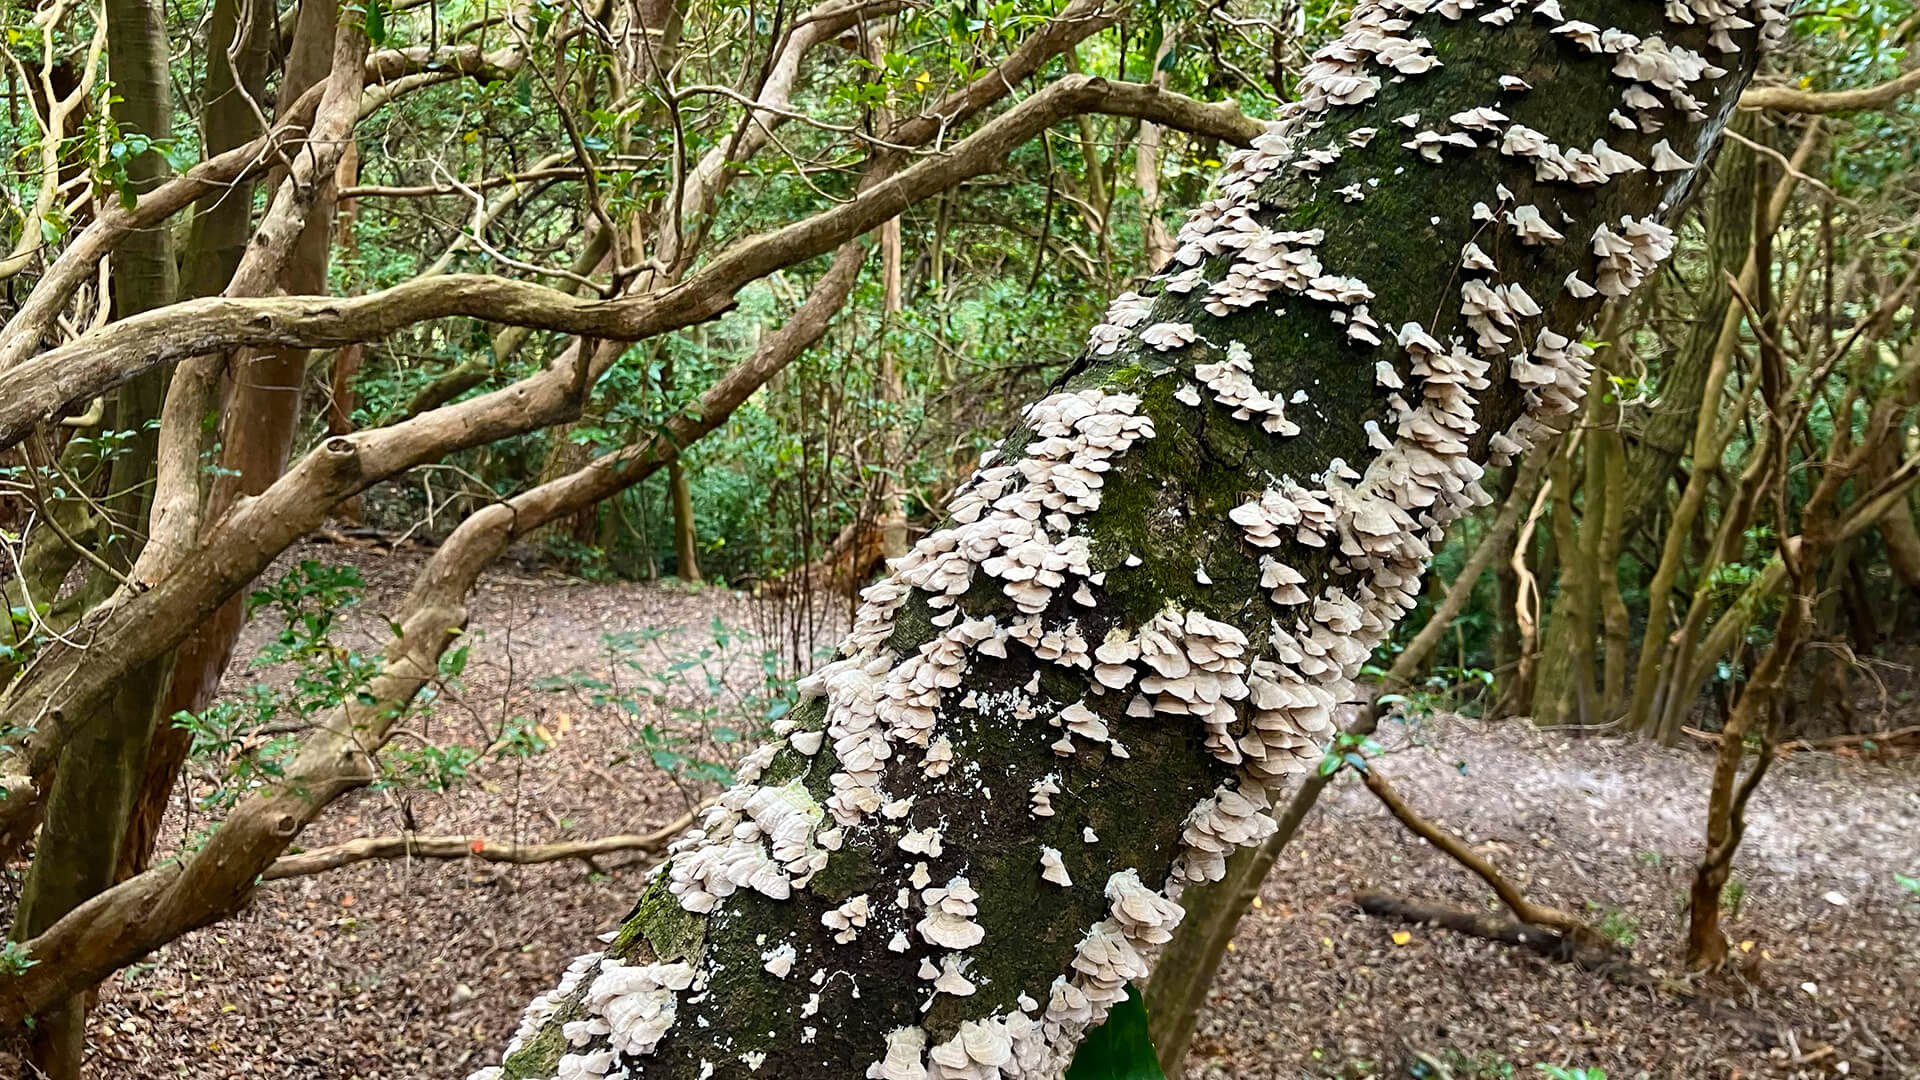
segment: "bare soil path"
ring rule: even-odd
[[[1920,763],[1801,753],[1767,778],[1737,865],[1741,911],[1730,923],[1745,969],[1696,1005],[1451,934],[1368,920],[1349,901],[1363,887],[1479,906],[1491,898],[1474,880],[1398,828],[1357,784],[1339,783],[1285,854],[1235,944],[1201,1025],[1190,1075],[1217,1078],[1538,1076],[1536,1064],[1604,1068],[1610,1077],[1920,1077],[1920,901],[1894,875],[1920,876]],[[642,862],[533,866],[384,860],[264,885],[251,909],[231,923],[188,936],[108,984],[95,1017],[91,1075],[103,1078],[454,1078],[495,1059],[523,1004],[626,913],[644,885]],[[650,830],[681,815],[700,790],[673,786],[630,748],[644,719],[539,681],[562,673],[619,676],[601,635],[671,628],[683,653],[710,647],[713,620],[742,629],[753,621],[749,601],[724,591],[587,583],[505,567],[484,580],[473,617],[476,645],[460,692],[446,694],[412,724],[423,742],[480,742],[509,714],[540,724],[557,740],[548,754],[477,761],[466,781],[443,793],[369,790],[342,801],[302,841],[306,847],[402,830],[548,841]],[[1589,913],[1657,971],[1669,963],[1706,786],[1704,754],[1449,720],[1393,729],[1388,770],[1411,803],[1468,838],[1540,900]],[[422,557],[313,545],[289,557],[358,564],[370,585],[347,642],[368,648]],[[243,662],[273,628],[255,624],[224,690],[232,694],[262,677]],[[183,791],[170,842],[189,840],[206,815],[188,815]]]

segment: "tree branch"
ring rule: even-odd
[[[424,836],[411,834],[358,839],[277,858],[260,876],[263,882],[315,874],[374,859],[409,858],[450,860],[469,859],[499,864],[532,865],[575,859],[590,860],[596,856],[629,852],[657,854],[695,819],[691,812],[660,829],[644,834],[617,834],[589,840],[539,844],[489,840],[482,836]]]
[[[0,374],[0,450],[13,445],[37,424],[157,366],[238,347],[332,348],[376,339],[428,319],[459,316],[609,340],[636,341],[703,321],[728,309],[737,290],[767,274],[832,250],[934,194],[1001,168],[1010,153],[1042,130],[1081,111],[1110,111],[1239,141],[1259,132],[1261,125],[1230,106],[1204,104],[1152,87],[1070,75],[1025,100],[942,154],[924,159],[851,200],[795,223],[734,245],[681,285],[656,293],[611,300],[582,300],[547,286],[484,275],[441,275],[353,298],[309,297],[210,298],[185,302],[112,323]]]
[[[1522,921],[1570,935],[1598,939],[1597,935],[1578,917],[1560,909],[1532,902],[1490,863],[1471,849],[1465,842],[1421,816],[1406,803],[1379,770],[1375,761],[1358,771],[1367,787],[1404,826],[1485,881],[1509,910]]]
[[[1749,88],[1740,98],[1740,107],[1803,114],[1824,114],[1884,108],[1894,103],[1907,94],[1920,89],[1920,66],[1891,80],[1872,87],[1839,91],[1810,91],[1792,87],[1774,86]]]
[[[646,478],[692,441],[716,426],[754,390],[820,338],[851,293],[866,252],[857,242],[845,246],[795,314],[748,360],[711,387],[694,409],[670,420],[667,432],[471,516],[455,529],[416,577],[381,671],[368,687],[374,703],[348,702],[323,718],[297,752],[282,784],[261,788],[234,809],[208,845],[183,862],[166,863],[128,879],[85,904],[27,945],[34,956],[47,960],[28,971],[27,985],[0,985],[0,1020],[37,1011],[40,999],[54,1000],[95,981],[187,931],[219,920],[246,903],[255,876],[267,871],[289,842],[337,796],[373,779],[370,756],[382,746],[407,705],[436,672],[438,659],[466,618],[465,599],[482,571],[517,537]],[[31,810],[31,784],[18,783],[13,798],[0,803],[6,816]]]

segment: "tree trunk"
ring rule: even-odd
[[[145,663],[101,702],[60,754],[31,865],[17,907],[12,936],[22,941],[38,935],[77,906],[114,883],[129,816],[137,796],[157,709],[156,692],[168,669],[164,659]],[[168,79],[168,45],[163,12],[156,0],[108,0],[105,12],[110,73],[117,91],[111,105],[113,119],[123,133],[144,135],[159,144],[171,138],[171,90]],[[132,567],[146,531],[158,442],[150,423],[160,415],[168,372],[156,368],[123,385],[115,394],[114,426],[136,432],[109,468],[109,497],[103,511],[115,521],[101,555],[120,575]],[[113,316],[121,319],[174,302],[178,284],[170,232],[162,227],[133,234],[111,253]],[[89,991],[81,991],[38,1018],[31,1037],[35,1065],[51,1080],[78,1080],[83,1074]],[[125,178],[136,199],[167,179],[168,166],[158,149],[128,159]],[[101,599],[120,586],[120,577],[96,568],[84,591]]]
[[[653,1078],[1055,1076],[1172,931],[1184,885],[1223,878],[1227,852],[1270,836],[1269,798],[1313,770],[1361,663],[1412,603],[1430,542],[1478,500],[1479,461],[1576,406],[1590,372],[1572,335],[1596,307],[1562,287],[1570,273],[1618,294],[1647,276],[1672,239],[1653,217],[1684,196],[1692,170],[1676,167],[1579,187],[1520,157],[1556,138],[1584,148],[1600,137],[1651,164],[1656,137],[1607,125],[1635,59],[1588,54],[1579,27],[1521,16],[1504,27],[1432,14],[1411,21],[1445,66],[1403,41],[1402,82],[1360,60],[1388,31],[1357,29],[1302,79],[1302,99],[1231,168],[1223,191],[1182,229],[1181,276],[1117,301],[1083,358],[949,504],[953,517],[871,588],[838,660],[802,683],[809,701],[778,729],[785,738],[742,761],[737,785],[681,844],[606,950],[581,958],[558,990],[537,1000],[498,1077],[633,1069]],[[1702,113],[1660,110],[1666,144],[1704,155],[1751,69],[1755,32],[1735,31],[1743,52],[1714,55],[1733,69],[1685,80]],[[1415,112],[1434,127],[1477,124],[1492,103],[1518,125],[1466,151],[1393,122]],[[1657,4],[1616,11],[1631,33],[1708,51],[1708,28],[1664,23]],[[1499,214],[1531,205],[1565,242],[1524,245]],[[1497,294],[1458,257],[1471,240],[1500,265]],[[1497,97],[1498,78],[1518,70],[1534,89]],[[1475,219],[1475,203],[1503,204],[1491,226]],[[1544,240],[1529,213],[1510,222]],[[1334,193],[1360,183],[1358,202]]]
[[[668,462],[667,494],[676,562],[676,576],[684,583],[699,583],[702,579],[698,561],[697,529],[689,481],[679,454]],[[660,380],[661,395],[664,400],[672,400],[674,385],[673,366],[670,357],[662,365]]]
[[[1584,532],[1574,517],[1575,457],[1586,443],[1583,436],[1569,439],[1550,465],[1551,503],[1549,522],[1555,550],[1568,556],[1559,561],[1559,572],[1550,607],[1543,604],[1545,630],[1532,695],[1531,717],[1536,724],[1552,727],[1574,722],[1583,689],[1579,659],[1581,641],[1590,641],[1593,629],[1587,599],[1592,590],[1593,568],[1579,555]]]
[[[1243,848],[1230,855],[1222,882],[1191,889],[1180,900],[1187,913],[1154,969],[1146,994],[1150,1032],[1163,1071],[1173,1080],[1180,1080],[1197,1021],[1227,947],[1279,855],[1290,842],[1334,774],[1315,771],[1296,790],[1272,835],[1256,848]],[[1388,692],[1399,689],[1419,673],[1455,618],[1465,609],[1481,576],[1504,552],[1556,447],[1550,442],[1531,451],[1512,473],[1507,495],[1496,518],[1477,544],[1427,623],[1396,658],[1381,684]],[[1377,722],[1377,705],[1348,729],[1355,735],[1370,735]]]
[[[1142,241],[1148,271],[1158,272],[1174,254],[1175,246],[1162,218],[1163,207],[1160,180],[1160,161],[1163,133],[1159,125],[1143,120],[1135,141],[1135,178],[1140,200]],[[1175,35],[1169,26],[1163,26],[1160,43],[1152,58],[1151,84],[1165,87],[1167,78],[1164,62],[1175,46]]]
[[[213,521],[240,496],[260,493],[281,475],[293,443],[306,349],[237,356],[222,413],[220,471],[209,488],[201,521]],[[231,0],[216,5],[210,30],[210,67],[204,104],[209,155],[244,144],[258,133],[259,124],[248,97],[256,98],[265,82],[271,8],[254,0]],[[226,602],[175,650],[169,678],[152,684],[161,718],[204,709],[216,692],[241,627],[244,597],[236,595]],[[244,185],[199,209],[189,239],[188,286],[193,295],[216,296],[226,289],[240,264],[251,232],[251,185]],[[170,792],[192,741],[188,733],[165,721],[157,725],[121,866],[122,878],[143,869],[150,858]],[[338,5],[318,0],[303,3],[278,102],[283,113],[307,90],[326,79],[332,62]],[[279,279],[286,293],[324,294],[335,189],[330,182],[315,202]],[[286,180],[284,170],[275,170],[267,180],[270,192]],[[235,46],[222,45],[244,30],[250,35]],[[235,57],[231,67],[221,61],[231,48]]]
[[[703,581],[697,555],[697,530],[689,482],[684,468],[677,457],[668,465],[668,486],[671,506],[677,577],[684,583],[698,583]]]
[[[895,352],[893,334],[900,329],[899,318],[904,309],[902,219],[896,216],[882,225],[879,231],[883,294],[878,380],[884,429],[880,434],[879,505],[874,524],[880,535],[882,558],[891,559],[905,555],[908,549],[908,525],[901,473],[903,467],[899,412],[904,407],[904,387]],[[869,34],[869,59],[875,62],[877,72],[886,52],[884,35],[877,32]],[[874,126],[881,131],[889,130],[894,120],[883,103],[875,109]],[[849,588],[857,588],[861,579],[849,579]]]
[[[327,368],[329,376],[329,392],[326,412],[328,437],[350,434],[354,430],[353,415],[357,400],[356,382],[365,357],[365,344],[356,342],[334,350]],[[353,229],[358,216],[358,200],[340,200],[336,208],[334,232],[342,260],[352,259],[357,251]],[[343,190],[357,182],[360,164],[357,144],[346,146],[336,172],[335,187]],[[356,495],[340,503],[335,515],[346,523],[357,525],[363,520],[362,497]]]

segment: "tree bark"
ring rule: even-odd
[[[308,350],[302,349],[243,351],[234,357],[221,414],[219,467],[199,515],[202,522],[218,519],[241,497],[260,494],[283,473],[292,447]],[[237,595],[227,599],[175,652],[169,678],[150,684],[162,717],[205,709],[217,689],[243,624],[243,600]],[[241,264],[250,230],[250,192],[239,190],[195,220],[195,255],[205,259],[194,268],[196,295],[216,295],[227,289]],[[189,748],[192,736],[168,723],[157,728],[131,828],[134,841],[123,860],[123,876],[145,868],[175,778]],[[340,6],[329,0],[308,0],[300,5],[299,20],[280,89],[278,109],[283,115],[332,72]],[[325,295],[338,167],[317,173],[320,186],[278,273],[279,289],[294,295]],[[264,65],[260,63],[262,11],[252,11],[245,19],[255,38],[239,42],[235,62],[218,83],[209,78],[209,136],[233,146],[245,140],[258,124],[241,92],[258,93],[258,83],[242,86],[247,80],[264,81]],[[269,173],[268,190],[276,190],[289,180],[284,168]],[[344,160],[347,146],[332,148]],[[214,58],[215,72],[227,66]]]
[[[255,0],[216,0],[208,26],[208,68],[202,96],[203,145],[209,159],[245,145],[261,135],[259,119],[251,103],[258,100],[265,86],[274,21]],[[137,798],[131,811],[116,881],[146,869],[178,771],[190,746],[192,735],[169,722],[174,713],[202,709],[221,672],[208,670],[203,651],[190,643],[175,654],[187,657],[185,668],[171,665],[157,685],[163,687]],[[250,233],[254,183],[242,177],[197,207],[188,235],[180,291],[187,296],[218,296],[238,268]]]
[[[108,695],[93,702],[89,721],[62,751],[12,930],[14,938],[28,940],[114,882],[128,815],[136,797],[156,712],[155,687],[168,670],[164,658],[144,664]],[[102,510],[114,523],[99,554],[114,570],[94,569],[84,591],[94,599],[109,595],[136,560],[147,524],[158,441],[149,424],[159,416],[168,372],[154,368],[120,387],[115,395],[114,426],[135,432],[109,468],[109,497]],[[142,135],[159,144],[171,138],[171,90],[168,79],[168,44],[161,5],[151,0],[109,0],[105,10],[109,71],[117,89],[110,110],[122,135]],[[170,232],[159,228],[129,236],[111,254],[114,317],[123,318],[171,303],[177,294],[177,276]],[[89,993],[82,990],[37,1017],[31,1040],[35,1065],[52,1080],[78,1080],[83,1071]],[[160,150],[151,149],[126,159],[127,196],[137,201],[165,181],[169,168]]]
[[[1184,1076],[1186,1056],[1203,1006],[1227,947],[1279,855],[1291,841],[1334,774],[1315,771],[1295,791],[1285,811],[1278,817],[1275,832],[1257,847],[1238,850],[1229,857],[1223,881],[1189,890],[1180,901],[1188,912],[1155,967],[1146,995],[1150,1033],[1163,1071],[1173,1080]],[[1506,548],[1557,445],[1549,443],[1536,447],[1519,463],[1502,507],[1427,622],[1394,661],[1381,683],[1385,691],[1396,691],[1417,675],[1456,617],[1467,607],[1479,579]],[[1368,736],[1376,728],[1380,706],[1376,704],[1347,729],[1351,735]]]
[[[1682,167],[1578,187],[1515,157],[1548,138],[1583,147],[1602,137],[1651,163],[1655,136],[1609,128],[1606,117],[1625,85],[1579,43],[1580,29],[1522,16],[1505,27],[1433,13],[1411,23],[1445,64],[1393,83],[1364,59],[1386,31],[1356,31],[1303,81],[1303,97],[1181,233],[1195,272],[1117,302],[1086,355],[953,501],[954,523],[926,538],[872,590],[838,661],[804,683],[811,698],[655,879],[614,941],[533,1008],[498,1077],[631,1068],[657,1078],[1053,1076],[1169,934],[1182,884],[1221,878],[1226,851],[1269,835],[1266,801],[1312,767],[1370,646],[1411,606],[1428,539],[1476,501],[1479,466],[1503,430],[1531,439],[1542,416],[1574,410],[1589,372],[1567,338],[1595,308],[1561,287],[1569,273],[1618,293],[1647,274],[1669,239],[1652,218],[1683,195],[1692,172]],[[1739,31],[1740,54],[1713,54],[1733,69],[1686,80],[1700,115],[1666,110],[1661,140],[1705,154],[1751,69],[1755,34]],[[1494,103],[1518,125],[1463,153],[1393,123],[1408,112],[1443,117]],[[1530,247],[1497,220],[1483,230],[1473,205],[1503,203],[1502,185],[1570,239]],[[1475,236],[1503,269],[1494,280],[1535,297],[1500,323],[1458,255]],[[1706,28],[1665,24],[1656,4],[1611,12],[1632,34],[1708,50]],[[1247,242],[1284,263],[1276,244],[1323,272],[1255,285],[1256,266],[1234,272]],[[1498,76],[1524,70],[1533,90],[1495,98]],[[1385,327],[1406,327],[1396,346],[1369,332],[1368,317]],[[1398,384],[1420,405],[1395,407]],[[1334,192],[1360,182],[1359,203]]]

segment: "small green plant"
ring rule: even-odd
[[[1319,771],[1322,776],[1330,775],[1345,765],[1361,772],[1367,771],[1367,757],[1379,755],[1384,752],[1382,746],[1370,737],[1362,736],[1343,731],[1338,734],[1330,745],[1319,766]]]
[[[1394,710],[1402,719],[1425,720],[1439,713],[1456,712],[1466,715],[1478,715],[1481,706],[1492,697],[1496,682],[1494,672],[1483,668],[1457,665],[1435,665],[1427,677],[1407,687],[1404,693],[1383,695],[1376,700],[1381,708]],[[1385,668],[1367,664],[1362,672],[1381,679],[1388,673]]]
[[[1659,867],[1662,863],[1662,856],[1660,852],[1652,850],[1640,850],[1635,853],[1636,860],[1645,865],[1652,867]]]
[[[1720,901],[1729,918],[1738,919],[1747,895],[1747,884],[1737,875],[1733,875],[1722,887]]]
[[[30,955],[28,948],[23,942],[9,941],[0,946],[0,974],[15,976],[21,975],[39,962]]]
[[[1602,1069],[1595,1067],[1569,1067],[1545,1064],[1538,1064],[1534,1067],[1551,1080],[1606,1080],[1607,1073]]]
[[[734,779],[729,763],[744,748],[765,739],[774,724],[798,704],[791,682],[783,677],[778,651],[767,647],[755,635],[733,628],[716,618],[706,629],[710,640],[688,651],[678,629],[653,629],[602,635],[605,676],[577,672],[536,682],[537,689],[573,692],[594,708],[614,711],[628,726],[629,744],[614,765],[635,759],[648,763],[678,782],[729,784]]]
[[[191,733],[190,756],[216,781],[197,796],[199,810],[227,810],[254,785],[281,778],[302,733],[322,711],[353,703],[370,708],[379,704],[369,688],[379,660],[338,643],[342,616],[358,604],[364,582],[356,569],[306,560],[248,596],[246,608],[249,618],[271,617],[279,629],[248,665],[255,671],[272,669],[279,677],[246,688],[195,713],[179,712],[170,719],[175,727]],[[471,748],[427,743],[393,747],[381,755],[377,787],[420,787],[441,791],[465,779],[479,754]],[[439,664],[440,681],[455,686],[467,662],[470,644],[464,639],[443,654]],[[421,703],[433,700],[434,687],[422,692]]]
[[[1597,929],[1604,936],[1623,948],[1631,947],[1636,941],[1640,922],[1637,918],[1618,908],[1612,908],[1605,913]]]

